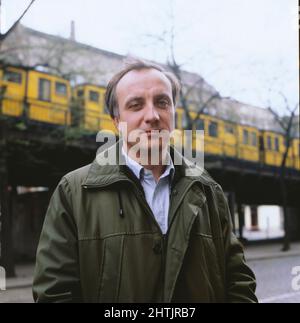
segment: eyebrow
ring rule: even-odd
[[[134,101],[138,101],[139,102],[144,101],[144,97],[140,96],[131,96],[133,97],[129,97],[125,102],[125,105],[126,107],[131,103]],[[161,99],[161,98],[165,98],[171,101],[172,101],[172,99],[168,94],[163,92],[164,93],[161,93],[154,95],[154,100]]]
[[[144,100],[143,97],[139,96],[132,96],[134,97],[129,97],[125,102],[125,106],[127,106],[133,101],[140,101]]]
[[[155,94],[154,99],[166,98],[171,100],[171,97],[166,93],[161,93],[156,95]]]

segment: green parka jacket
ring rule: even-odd
[[[95,159],[93,164],[74,171],[63,177],[52,197],[45,220],[38,249],[33,288],[33,294],[36,302],[182,302],[256,302],[255,289],[256,285],[254,274],[245,263],[242,247],[233,234],[228,206],[221,188],[206,172],[199,176],[186,176],[186,169],[193,171],[188,161],[183,160],[183,165],[175,166],[175,174],[171,190],[169,216],[169,228],[167,234],[163,235],[146,201],[142,187],[137,179],[127,166],[100,166]]]

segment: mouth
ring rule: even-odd
[[[157,132],[161,132],[163,130],[161,129],[152,129],[150,130],[144,130],[144,132],[148,134],[149,133]]]
[[[161,131],[161,129],[151,129],[153,130],[148,130],[144,132],[147,136],[148,137],[152,137],[150,136],[154,137],[159,135]]]

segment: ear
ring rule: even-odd
[[[113,120],[114,125],[117,130],[120,131],[119,128],[119,117],[114,117]]]

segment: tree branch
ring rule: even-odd
[[[270,107],[268,107],[268,109],[273,115],[275,119],[284,131],[285,133],[287,128],[285,124],[279,116],[278,113],[277,113]]]
[[[22,14],[17,20],[6,33],[2,34],[0,34],[0,41],[2,41],[9,36],[10,33],[14,30],[25,15],[36,0],[31,0],[30,4],[27,7]]]
[[[217,94],[212,95],[201,107],[198,111],[196,116],[193,121],[193,124],[197,121],[200,116],[200,114],[202,114],[207,106],[210,102],[217,98],[221,98],[219,94],[220,93],[215,93]]]

